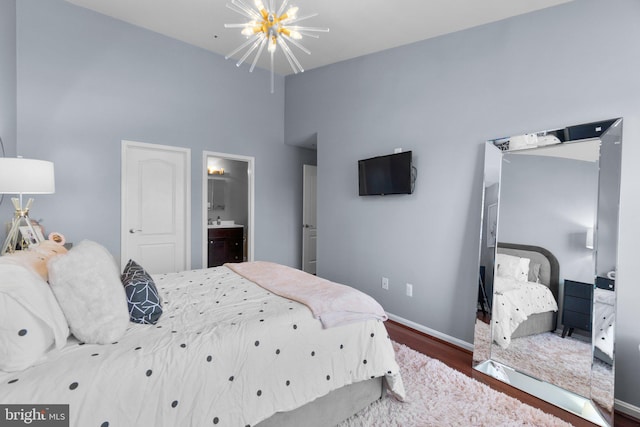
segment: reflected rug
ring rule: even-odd
[[[492,426],[557,426],[570,427],[570,424],[493,389],[451,368],[439,361],[428,357],[405,346],[394,342],[394,347],[407,395],[406,402],[400,402],[388,396],[375,402],[368,407],[341,423],[339,427],[393,427]]]
[[[511,367],[515,367],[520,371],[541,380],[553,383],[563,388],[585,397],[592,398],[604,408],[611,411],[613,407],[613,372],[611,366],[591,357],[591,343],[568,336],[564,338],[552,331],[540,334],[513,339],[506,350],[494,344],[491,348],[492,359]],[[485,342],[489,342],[490,325],[476,320],[475,332]]]

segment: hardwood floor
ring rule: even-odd
[[[472,369],[472,353],[469,351],[393,321],[387,320],[386,325],[390,337],[395,341],[405,345],[428,356],[441,361],[451,367],[467,375],[523,402],[560,418],[578,427],[587,426],[591,427],[593,424],[575,415],[510,386],[500,381]],[[640,427],[640,421],[616,411],[614,421],[614,427]]]

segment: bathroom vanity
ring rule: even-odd
[[[208,267],[214,267],[222,265],[226,263],[243,262],[244,258],[244,227],[241,225],[208,226]]]

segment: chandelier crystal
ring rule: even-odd
[[[246,41],[224,58],[228,59],[245,49],[246,51],[235,65],[239,67],[257,49],[249,71],[252,72],[266,45],[270,57],[271,83],[271,93],[274,93],[274,56],[278,46],[279,46],[295,74],[304,70],[289,45],[289,43],[308,55],[312,53],[297,40],[301,40],[304,36],[318,38],[317,32],[328,32],[329,28],[308,27],[297,25],[301,21],[317,16],[317,13],[298,17],[298,7],[291,6],[287,9],[288,0],[284,0],[276,11],[275,0],[268,0],[268,7],[260,0],[255,0],[252,8],[241,0],[233,0],[225,6],[248,19],[247,23],[225,24],[225,28],[242,28],[241,33],[247,37]]]

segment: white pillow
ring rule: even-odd
[[[48,263],[49,279],[53,291],[66,317],[72,334],[85,343],[107,344],[116,341],[124,335],[129,322],[129,317],[125,293],[120,278],[119,270],[112,256],[107,249],[95,242],[84,240],[74,247],[64,256],[52,258]]]
[[[41,361],[49,350],[62,348],[65,344],[69,331],[65,318],[58,304],[47,283],[38,275],[24,266],[12,264],[0,264],[0,369],[9,372],[25,369]]]
[[[511,277],[518,281],[527,282],[529,269],[530,259],[499,253],[496,257],[497,273],[498,276],[507,277]]]

